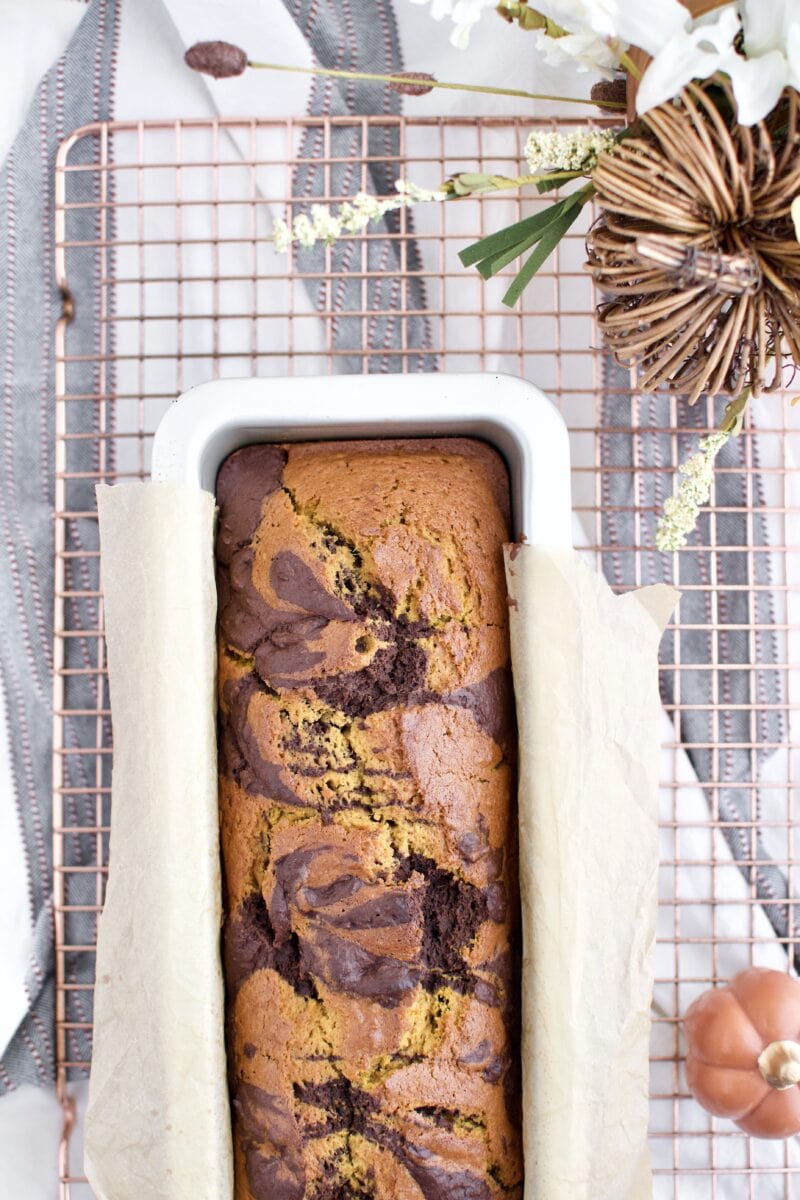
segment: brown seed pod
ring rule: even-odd
[[[242,49],[232,44],[221,41],[198,42],[188,49],[184,56],[185,63],[192,69],[218,79],[236,76],[242,74],[248,66],[248,57]]]
[[[623,113],[626,109],[627,99],[627,84],[626,77],[622,76],[609,80],[601,80],[592,85],[590,92],[590,99],[606,108],[613,106]]]
[[[395,74],[395,78],[388,85],[388,90],[402,95],[419,96],[429,94],[433,89],[430,82],[435,82],[435,77],[431,74],[423,72],[400,72]]]
[[[800,248],[789,209],[800,192],[800,97],[788,88],[768,119],[750,128],[735,123],[735,103],[727,83],[718,77],[686,88],[676,101],[657,107],[640,118],[634,133],[600,156],[593,175],[600,215],[587,238],[588,268],[606,299],[598,308],[599,323],[606,343],[622,365],[638,365],[641,388],[687,394],[692,404],[702,393],[739,395],[748,387],[755,394],[781,386],[785,355],[800,366]]]

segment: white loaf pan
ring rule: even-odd
[[[496,448],[506,461],[511,479],[513,536],[533,544],[571,547],[571,515],[568,436],[559,412],[537,387],[514,377],[487,373],[464,374],[370,375],[220,380],[201,385],[180,397],[160,422],[153,445],[152,480],[183,483],[214,492],[217,471],[230,452],[249,443],[369,438],[467,436],[481,439]]]

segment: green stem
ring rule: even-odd
[[[590,179],[584,186],[574,193],[574,197],[570,197],[582,207],[596,194],[596,187]]]
[[[515,190],[530,184],[538,184],[546,180],[562,180],[567,181],[581,177],[586,173],[581,171],[562,170],[511,177],[497,175],[462,173],[451,177],[441,185],[441,190],[447,192],[450,199],[460,199],[502,190]]]
[[[567,35],[567,31],[552,20],[539,13],[530,7],[525,0],[498,0],[497,12],[511,22],[517,22],[520,28],[526,31],[543,30],[547,36],[555,39]]]
[[[536,184],[545,180],[561,179],[568,180],[581,177],[585,172],[579,171],[561,170],[542,173],[526,175],[521,176],[512,182],[517,186],[523,186],[529,184]]]
[[[613,102],[547,94],[532,93],[523,90],[431,80],[424,79],[423,84],[427,87],[494,95],[507,96],[535,101],[539,100],[613,108],[617,107]],[[314,67],[291,66],[283,64],[250,61],[248,64],[251,68],[356,80],[393,83],[399,85],[408,85],[410,81],[408,76],[352,71]]]
[[[752,394],[752,388],[746,387],[738,397],[732,400],[726,405],[724,418],[720,426],[720,432],[737,436],[741,429],[745,411]]]
[[[626,51],[620,56],[620,65],[626,69],[637,81],[641,81],[643,76],[642,72],[635,63]]]

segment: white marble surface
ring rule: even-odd
[[[63,1114],[54,1090],[26,1086],[0,1099],[0,1200],[58,1200],[58,1146],[63,1124]],[[76,1097],[82,1110],[85,1098],[86,1084],[76,1086]],[[76,1164],[80,1157],[80,1147],[76,1144],[73,1149]],[[88,1200],[91,1194],[87,1189],[84,1196]]]
[[[308,78],[258,74],[210,85],[184,68],[181,58],[186,45],[203,38],[220,37],[246,46],[253,56],[294,63],[307,62],[307,49],[280,0],[124,0],[114,116],[125,119],[171,116],[200,117],[257,113],[280,117],[305,112]],[[408,67],[433,72],[441,79],[502,80],[513,86],[587,94],[587,77],[557,79],[552,69],[536,67],[519,53],[516,32],[498,22],[491,40],[475,35],[481,53],[464,56],[448,44],[448,26],[431,23],[426,10],[404,0],[394,0]],[[63,1114],[52,1091],[24,1088],[0,1100],[0,1200],[58,1200],[57,1154]],[[13,806],[10,781],[0,757],[0,949],[6,973],[0,983],[0,1037],[16,1024],[20,998],[16,968],[28,933],[25,924],[26,876],[20,862],[20,841],[13,839]],[[515,101],[486,101],[453,93],[433,93],[415,103],[414,113],[519,112]],[[39,37],[40,11],[46,3],[72,17],[82,0],[39,0],[30,6],[28,21],[15,26],[19,53],[29,75],[41,69],[33,44]],[[682,812],[703,815],[707,807],[687,760],[679,755],[679,776],[685,785],[676,804]],[[704,1200],[711,1195],[707,1178],[681,1184],[680,1200]],[[741,1179],[719,1179],[714,1195],[720,1200],[743,1196]],[[18,106],[0,106],[0,150],[9,133]],[[780,752],[769,763],[768,770],[779,780],[795,769]],[[80,1132],[71,1139],[70,1167],[75,1174],[81,1174]],[[675,1196],[672,1180],[664,1176],[654,1189],[657,1199]],[[795,554],[785,561],[790,583],[800,583],[800,565]],[[781,1183],[760,1187],[759,1200],[785,1195]],[[728,956],[721,950],[720,970],[737,968],[735,945]],[[21,8],[19,0],[0,0],[0,23],[10,8]],[[16,76],[0,76],[0,96],[7,94]],[[88,1189],[75,1187],[70,1200],[92,1200]],[[799,540],[779,530],[776,541],[794,546]],[[670,988],[657,998],[664,1009],[672,1002]],[[85,1100],[86,1084],[74,1088],[81,1109]],[[738,874],[724,873],[739,887]],[[770,439],[764,439],[764,453],[769,457]],[[673,734],[665,717],[665,739]],[[60,24],[65,39],[70,22]],[[6,741],[0,728],[0,752]],[[667,777],[677,768],[667,763]]]

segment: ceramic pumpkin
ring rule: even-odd
[[[745,1132],[760,1138],[786,1138],[800,1131],[800,982],[779,971],[751,967],[737,974],[727,986],[709,990],[694,1001],[685,1014],[684,1025],[688,1046],[685,1068],[688,1085],[693,1095],[710,1113],[730,1118]]]

